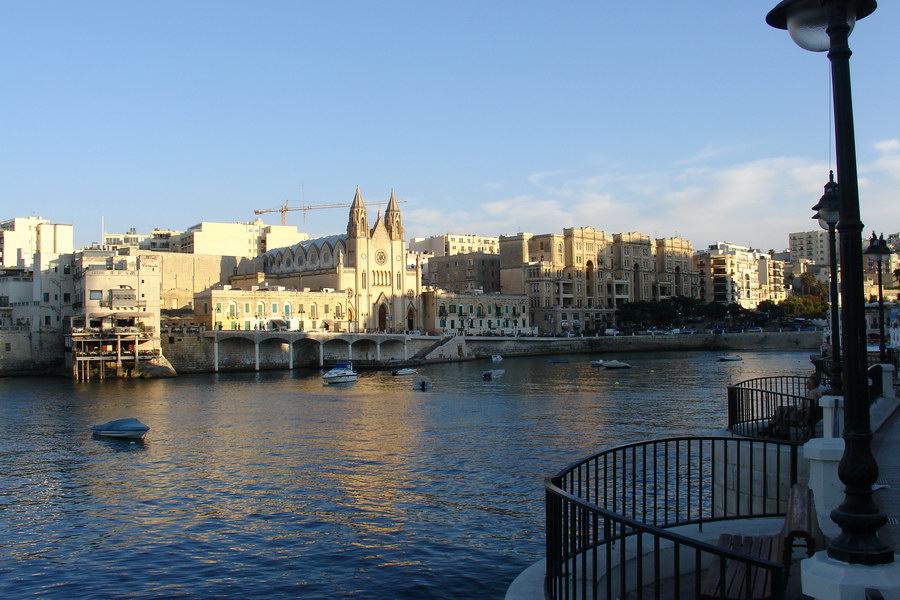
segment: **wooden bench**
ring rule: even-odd
[[[785,565],[785,573],[782,585],[786,585],[796,540],[801,540],[801,544],[805,544],[808,556],[824,548],[827,540],[818,525],[812,492],[806,484],[795,484],[791,489],[784,523],[780,532],[771,536],[755,536],[722,534],[717,543],[721,547],[752,557]],[[725,559],[724,569],[719,556],[714,556],[701,586],[700,598],[706,600],[724,599],[735,600],[750,598],[762,600],[773,596],[773,583],[771,579],[771,570],[758,567],[750,567],[739,561]]]

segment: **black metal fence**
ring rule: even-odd
[[[806,396],[806,376],[772,376],[752,379],[728,386],[727,390],[728,416],[728,428],[732,433],[748,437],[774,439],[803,443],[814,437],[816,424],[821,418],[821,412],[816,402],[811,402]]]
[[[735,561],[742,568],[769,571],[775,596],[781,598],[785,573],[784,565],[738,553],[688,536],[686,531],[671,529],[677,526],[754,517],[775,517],[784,515],[791,485],[797,481],[797,445],[786,442],[720,437],[694,438],[683,437],[642,442],[613,448],[580,461],[545,481],[547,532],[545,594],[552,599],[598,599],[658,597],[662,591],[687,590],[684,597],[692,597],[700,591],[703,572],[714,555],[721,557],[720,563]]]

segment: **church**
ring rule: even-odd
[[[269,285],[303,290],[336,292],[343,291],[346,301],[345,319],[347,332],[375,331],[398,332],[420,329],[422,325],[421,295],[422,289],[422,267],[418,257],[413,265],[408,265],[405,240],[401,216],[393,190],[383,215],[379,212],[374,225],[370,229],[367,212],[358,186],[350,209],[346,233],[302,241],[289,247],[271,249],[262,255],[263,269]]]

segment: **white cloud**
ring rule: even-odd
[[[885,140],[881,142],[876,143],[874,146],[876,149],[882,152],[895,152],[900,151],[900,139],[895,138],[893,139]]]
[[[518,184],[509,183],[502,189],[520,192],[501,195],[478,206],[474,215],[471,210],[422,211],[423,222],[416,222],[417,228],[433,233],[453,231],[499,235],[525,231],[537,234],[559,232],[568,227],[590,226],[611,233],[636,231],[658,238],[679,234],[699,249],[723,239],[765,250],[787,248],[789,232],[815,230],[811,207],[818,201],[828,180],[829,165],[805,157],[767,157],[717,168],[701,164],[681,164],[670,170],[627,171],[621,165],[605,168],[591,163],[591,172],[560,170],[536,171]],[[900,230],[900,202],[896,201],[900,187],[900,144],[892,139],[877,145],[882,152],[873,162],[860,165],[861,212],[863,219],[891,232]],[[419,219],[418,211],[408,220]]]

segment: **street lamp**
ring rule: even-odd
[[[831,328],[831,345],[832,349],[831,366],[831,395],[842,395],[842,371],[840,335],[838,284],[838,269],[835,242],[836,238],[835,232],[840,213],[840,193],[837,185],[834,181],[834,173],[830,170],[829,181],[824,187],[824,193],[817,204],[811,208],[816,212],[812,218],[818,220],[820,227],[828,231],[829,252],[830,260],[830,281],[829,285]]]
[[[882,268],[883,260],[892,254],[892,250],[887,244],[882,234],[879,240],[876,236],[874,230],[868,246],[864,253],[876,259],[878,270],[878,294],[879,316],[879,360],[881,364],[886,364],[887,360],[886,354],[885,335],[884,312],[883,292],[882,281]]]
[[[773,27],[788,30],[796,43],[806,50],[827,51],[831,66],[834,113],[837,175],[841,199],[838,226],[841,267],[841,345],[843,350],[844,432],[845,447],[838,469],[839,480],[845,485],[843,502],[830,515],[841,530],[841,534],[828,547],[828,557],[852,564],[874,565],[893,563],[893,550],[878,537],[877,532],[888,520],[872,499],[872,486],[878,478],[878,466],[871,451],[872,436],[868,403],[865,322],[861,239],[863,227],[860,216],[849,63],[851,52],[847,41],[855,23],[876,9],[876,0],[783,0],[767,14],[766,22]]]

